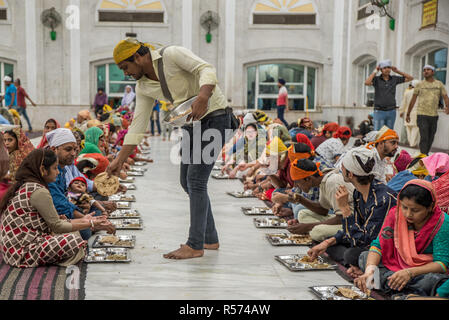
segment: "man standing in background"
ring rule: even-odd
[[[412,81],[413,77],[400,71],[395,67],[392,64],[390,60],[380,61],[378,66],[365,82],[365,86],[372,86],[375,88],[374,109],[374,130],[379,131],[384,125],[393,130],[396,118],[396,86],[401,83]],[[391,76],[391,70],[401,76]],[[376,76],[378,71],[381,71],[381,76]]]
[[[279,91],[277,102],[277,117],[283,122],[286,127],[288,127],[288,124],[284,118],[284,112],[289,110],[288,109],[288,92],[285,85],[286,85],[286,81],[283,79],[278,79],[278,83]]]
[[[13,108],[17,106],[17,90],[13,83],[12,82],[12,78],[8,76],[5,76],[4,78],[5,90],[5,94],[4,98],[5,102],[5,107],[8,109]]]
[[[426,65],[423,69],[423,75],[425,80],[416,85],[412,99],[406,115],[406,122],[411,123],[411,113],[419,96],[417,115],[417,124],[419,128],[420,136],[420,140],[419,147],[422,154],[428,155],[432,146],[437,129],[438,121],[438,110],[439,102],[441,97],[444,99],[446,106],[444,110],[446,114],[449,114],[449,98],[444,85],[441,81],[434,79],[435,69],[432,65]]]
[[[18,111],[20,115],[23,115],[28,124],[29,132],[32,132],[32,126],[26,111],[26,103],[25,98],[27,98],[35,108],[37,106],[36,105],[31,99],[23,87],[21,87],[21,82],[19,78],[17,78],[14,83],[16,88],[17,88],[17,99]]]

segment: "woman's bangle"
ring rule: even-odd
[[[411,280],[412,278],[413,280],[413,275],[411,271],[412,270],[406,269],[405,269],[409,275]]]
[[[94,224],[92,219],[91,218],[90,223],[92,228],[94,228]]]

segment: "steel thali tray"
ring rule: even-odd
[[[335,270],[337,267],[337,265],[326,257],[318,256],[317,261],[319,263],[314,263],[300,262],[302,258],[308,257],[307,254],[292,254],[290,255],[285,255],[275,256],[275,260],[277,260],[291,271],[315,271],[319,270],[320,271]]]
[[[122,183],[123,186],[127,188],[127,190],[136,190],[137,188],[135,184],[131,183]]]
[[[120,202],[116,202],[117,209],[131,209],[131,204],[130,202],[126,202],[118,201]]]
[[[144,176],[144,172],[138,171],[128,171],[125,173],[129,176],[135,177],[138,176]]]
[[[143,161],[138,161],[140,162],[135,162],[133,166],[135,166],[142,167],[147,166],[148,163]]]
[[[244,214],[247,215],[268,215],[272,216],[273,215],[273,211],[269,208],[267,207],[242,207],[241,209]]]
[[[257,198],[252,194],[252,190],[248,190],[243,192],[237,191],[239,192],[226,192],[227,194],[232,196],[236,198]],[[246,192],[248,191],[249,191],[250,192]]]
[[[352,285],[333,285],[329,286],[316,286],[308,287],[312,292],[322,300],[375,300],[375,299],[366,294],[356,287]],[[340,291],[339,293],[339,288],[350,289],[351,297],[344,296]]]
[[[141,217],[140,213],[136,210],[134,209],[130,210],[130,209],[125,210],[121,209],[123,210],[117,210],[113,212],[109,215],[109,219],[122,219],[135,218],[139,218]]]
[[[129,249],[125,248],[94,248],[90,249],[84,259],[85,263],[126,263],[131,261]]]
[[[131,167],[130,165],[130,171],[135,172],[146,172],[149,170],[146,168],[144,168],[140,166],[136,166],[132,165]]]
[[[135,182],[135,178],[133,177],[128,176],[126,179],[123,179],[119,178],[119,182],[122,183],[133,183]]]
[[[135,202],[136,200],[135,196],[133,195],[117,194],[115,194],[108,197],[109,202],[110,201],[129,202]]]
[[[274,246],[308,246],[312,245],[312,240],[310,236],[311,235],[299,235],[283,233],[278,233],[274,234],[266,234],[266,237],[270,244]]]
[[[227,174],[216,173],[211,175],[212,177],[212,178],[220,180],[234,180],[238,178],[230,178],[228,174]]]
[[[142,230],[143,228],[142,220],[139,218],[129,218],[127,219],[113,219],[109,220],[116,228],[116,230]]]
[[[274,228],[285,229],[289,226],[286,220],[282,218],[272,217],[274,218],[255,218],[253,219],[254,223],[257,228]]]
[[[102,241],[107,240],[110,238],[115,236],[107,235],[98,235],[94,240],[93,244],[92,245],[93,248],[134,248],[136,239],[137,238],[133,235],[116,235],[115,238],[119,241],[113,242],[104,242]]]

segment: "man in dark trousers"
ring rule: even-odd
[[[163,256],[168,259],[187,259],[204,256],[204,249],[215,250],[219,248],[219,242],[207,189],[207,183],[215,162],[225,141],[226,131],[231,131],[232,111],[227,106],[226,100],[218,85],[215,68],[195,55],[190,50],[178,46],[174,46],[153,50],[149,44],[145,44],[131,38],[122,41],[115,47],[113,56],[116,63],[126,76],[131,76],[137,80],[136,91],[136,105],[135,114],[121,150],[118,156],[109,166],[107,173],[117,175],[126,159],[133,153],[135,148],[142,140],[150,119],[155,100],[166,100],[173,101],[175,108],[195,95],[196,99],[192,105],[192,112],[186,121],[193,120],[193,125],[184,125],[181,149],[182,157],[180,178],[183,189],[188,193],[190,201],[190,220],[189,239],[179,248]],[[207,139],[212,143],[201,141],[203,134],[208,128],[220,135]],[[205,152],[211,156],[205,159],[203,152],[213,144],[213,152]]]

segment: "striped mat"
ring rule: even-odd
[[[82,300],[86,297],[84,288],[87,271],[87,265],[81,262],[75,266],[74,271],[64,267],[52,266],[45,266],[33,268],[19,268],[11,267],[3,262],[2,256],[0,254],[0,300]],[[65,285],[72,279],[79,279],[79,285]],[[71,271],[69,275],[65,271]]]

